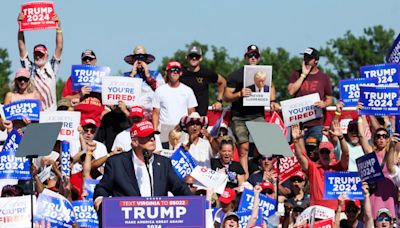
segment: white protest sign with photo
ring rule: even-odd
[[[272,66],[256,65],[245,65],[244,67],[243,84],[244,88],[249,88],[252,92],[251,96],[243,98],[243,106],[265,106],[270,107],[270,96],[272,77]]]
[[[48,111],[44,112],[40,112],[40,118],[39,123],[61,122],[63,123],[57,139],[60,140],[71,141],[75,140],[79,140],[79,136],[78,127],[80,124],[81,113],[80,112],[70,111]]]
[[[327,219],[334,218],[335,214],[335,212],[334,210],[323,206],[315,205],[307,208],[298,216],[296,220],[296,224],[302,224],[311,218],[313,210],[316,219]]]
[[[312,94],[303,96],[287,100],[281,102],[282,113],[284,120],[285,126],[292,126],[292,125],[323,117],[322,109],[315,106],[314,107],[314,103],[321,100],[318,93],[314,93]]]
[[[103,76],[102,79],[102,103],[106,105],[117,105],[119,101],[123,101],[128,106],[139,105],[139,100],[141,93],[142,80],[137,78],[126,77],[120,76]]]
[[[213,170],[206,167],[196,166],[190,175],[203,185],[208,188],[213,188],[216,193],[221,194],[223,193],[228,180],[228,176],[224,173],[218,172]]]

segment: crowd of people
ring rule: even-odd
[[[217,227],[239,227],[239,218],[236,213],[240,196],[246,187],[255,192],[255,203],[247,227],[274,227],[267,220],[256,226],[258,214],[258,197],[262,194],[278,201],[276,215],[280,216],[279,227],[295,227],[296,218],[309,206],[319,205],[337,211],[333,220],[336,227],[394,227],[398,216],[398,188],[400,184],[400,169],[398,165],[398,135],[394,134],[393,117],[360,116],[349,123],[347,133],[343,133],[339,123],[342,118],[343,103],[339,101],[334,104],[331,77],[318,68],[319,51],[308,47],[303,54],[303,63],[288,76],[288,93],[295,98],[318,92],[321,99],[313,105],[323,109],[336,105],[336,112],[330,126],[324,126],[325,116],[290,127],[291,136],[288,144],[294,144],[294,153],[302,169],[283,183],[279,179],[276,167],[277,157],[260,153],[252,139],[245,121],[266,122],[265,106],[243,106],[243,98],[250,96],[255,90],[243,85],[244,67],[233,69],[231,74],[226,77],[202,66],[203,54],[200,47],[194,45],[188,49],[185,64],[174,60],[169,62],[164,73],[149,69],[155,58],[143,45],[137,45],[131,54],[123,59],[132,66],[123,76],[142,79],[140,105],[129,107],[122,101],[115,105],[103,105],[100,93],[92,92],[91,86],[84,86],[78,91],[73,91],[71,76],[67,80],[60,99],[56,97],[56,81],[63,49],[63,34],[60,20],[56,15],[53,19],[58,25],[56,32],[56,48],[52,57],[44,44],[34,45],[32,61],[29,57],[25,44],[24,32],[18,31],[18,44],[22,68],[16,69],[11,91],[4,97],[4,105],[27,99],[40,99],[42,111],[75,111],[81,113],[80,137],[78,141],[70,142],[71,164],[70,178],[63,177],[59,168],[60,160],[60,141],[56,143],[50,156],[39,157],[31,168],[35,187],[35,194],[40,194],[45,188],[60,193],[71,201],[87,198],[84,185],[86,179],[98,179],[99,183],[94,190],[93,203],[101,222],[102,197],[134,196],[201,195],[206,196],[212,212],[208,217],[208,224]],[[362,183],[364,200],[349,200],[344,192],[337,200],[324,200],[324,173],[328,171],[357,171],[356,159],[368,153],[375,153],[385,176],[384,180],[374,183]],[[168,157],[162,155],[164,150],[175,150],[182,146],[198,165],[226,174],[228,180],[223,194],[217,194],[212,190],[197,187],[195,178],[189,175],[181,182]],[[224,104],[230,104],[230,121],[222,123],[216,136],[209,133],[208,109],[222,110]],[[1,197],[12,197],[31,193],[25,181],[4,179]],[[246,65],[258,65],[261,59],[259,48],[253,44],[248,46],[244,54]],[[32,122],[28,119],[11,121],[2,120],[0,126],[7,134],[13,129],[22,129]],[[281,108],[272,82],[271,87],[260,86],[260,90],[270,92],[270,112],[279,112]],[[81,64],[96,66],[97,56],[93,50],[87,49],[81,53]],[[42,183],[37,174],[47,166],[52,166],[52,175]],[[217,86],[216,103],[210,104],[209,86]],[[372,138],[368,139],[366,132],[371,132]],[[22,13],[18,17],[19,22],[24,17]],[[266,75],[258,75],[256,81]]]

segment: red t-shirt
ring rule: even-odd
[[[308,161],[308,168],[305,172],[309,179],[310,185],[310,204],[311,206],[315,205],[319,205],[327,207],[336,210],[338,205],[338,200],[324,200],[323,198],[325,186],[324,185],[324,176],[325,171],[347,171],[347,167],[342,167],[340,161],[330,165],[329,169],[324,170],[320,163],[311,161],[306,155],[304,155]]]
[[[82,200],[83,184],[83,177],[82,172],[77,172],[79,173],[71,174],[70,181],[71,185],[75,187],[78,191],[79,196],[78,200]]]
[[[63,97],[70,96],[74,95],[78,93],[78,91],[73,92],[72,89],[72,81],[71,77],[68,77],[68,78],[64,86],[61,96]]]
[[[104,109],[104,105],[102,105],[100,100],[98,98],[94,97],[88,97],[79,104],[74,107],[75,112],[76,111],[80,111],[81,113],[81,120],[90,119],[92,119],[96,121],[98,127],[100,125],[101,119],[101,115]]]

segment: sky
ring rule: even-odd
[[[247,46],[254,43],[262,49],[269,47],[274,50],[279,47],[283,47],[292,55],[297,55],[309,46],[317,48],[325,47],[328,40],[341,37],[349,30],[357,36],[362,34],[364,28],[380,25],[394,30],[397,35],[400,31],[400,0],[281,0],[277,1],[265,0],[242,1],[236,0],[173,0],[121,1],[87,0],[83,1],[73,0],[55,0],[55,10],[61,20],[64,37],[64,45],[61,68],[58,77],[65,79],[70,75],[71,65],[80,63],[80,54],[86,49],[93,49],[97,56],[98,65],[111,67],[113,75],[120,71],[130,71],[132,67],[123,61],[124,56],[131,54],[136,45],[143,44],[149,53],[156,57],[156,61],[149,65],[150,69],[156,69],[164,56],[172,56],[177,49],[185,49],[185,45],[195,40],[205,44],[226,48],[231,57],[242,57]],[[1,26],[0,47],[8,50],[13,72],[20,66],[17,42],[17,18],[21,4],[29,1],[11,0],[3,0],[0,4],[3,11],[0,15]],[[25,31],[26,45],[31,56],[34,44],[41,43],[47,44],[50,54],[54,53],[55,43],[55,30],[50,30]]]

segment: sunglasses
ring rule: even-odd
[[[91,134],[95,134],[96,130],[97,129],[91,128],[83,128],[83,129],[85,133],[89,133],[90,131]]]
[[[170,73],[180,73],[181,71],[181,69],[177,68],[172,68],[168,70]]]
[[[329,150],[325,148],[321,149],[319,152],[320,154],[324,154],[329,155],[330,154],[330,150]]]
[[[27,82],[31,79],[24,77],[18,77],[16,80],[16,81],[21,82]]]
[[[196,125],[200,126],[203,124],[199,121],[190,121],[189,123],[188,121],[188,125],[192,126],[190,125]]]
[[[386,216],[384,217],[378,217],[377,220],[379,222],[384,222],[382,221],[391,222],[392,220],[390,217]]]
[[[139,60],[144,61],[146,59],[146,55],[142,54],[136,54],[132,57],[136,60]]]
[[[264,195],[265,194],[269,194],[267,195],[272,194],[273,194],[273,190],[269,189],[267,189],[263,190]]]
[[[262,160],[265,161],[265,160],[272,161],[273,159],[273,157],[262,157]]]
[[[197,60],[201,58],[201,56],[196,54],[191,54],[187,56],[189,57],[187,58],[192,59],[197,59]]]
[[[85,58],[82,58],[82,62],[92,61],[96,58],[87,57],[83,57]]]
[[[348,207],[350,208],[346,208],[346,212],[349,213],[357,213],[358,212],[358,208],[354,207]]]
[[[146,137],[144,137],[142,138],[138,137],[138,140],[140,144],[145,144],[151,140],[153,139],[155,140],[154,136],[155,138],[154,134],[152,134]]]
[[[192,183],[186,183],[189,188],[195,188],[194,184]]]
[[[376,139],[382,138],[387,139],[389,138],[389,135],[387,134],[375,134],[374,137]]]
[[[297,182],[302,183],[304,180],[302,178],[298,177],[294,177],[289,179],[291,180],[289,181],[293,182]]]
[[[253,58],[253,57],[257,59],[261,56],[257,53],[251,53],[247,54],[248,59],[249,58]]]

